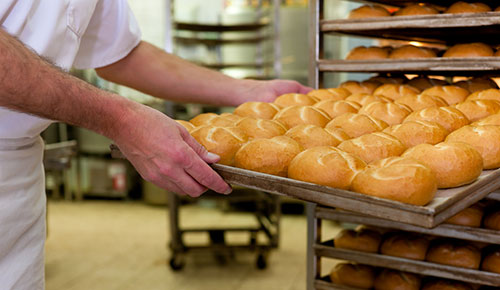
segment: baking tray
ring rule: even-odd
[[[315,287],[315,290],[329,290],[333,289],[338,290],[366,290],[366,289],[350,287],[349,286],[339,285],[331,282],[330,278],[326,276],[318,279],[315,279],[314,283]]]
[[[500,231],[490,230],[491,229],[468,227],[449,224],[443,224],[431,229],[419,227],[395,221],[391,221],[383,219],[371,217],[362,214],[344,211],[318,206],[315,213],[316,218],[339,221],[385,228],[394,229],[411,232],[442,237],[457,238],[470,241],[481,242],[496,244],[500,244]]]
[[[365,0],[354,0],[354,2],[369,3],[378,3],[386,5],[395,6],[404,6],[410,4],[415,4],[415,1],[409,0],[373,0],[369,1]],[[458,1],[456,0],[429,0],[427,1],[419,1],[422,3],[428,3],[433,4],[444,7],[447,7],[451,5],[456,2]],[[481,2],[487,4],[493,9],[500,5],[497,0],[483,0],[479,2]],[[470,2],[477,2],[475,1],[467,1]]]
[[[393,269],[407,272],[416,273],[421,275],[439,277],[483,285],[496,286],[500,286],[500,274],[477,270],[432,263],[425,261],[420,261],[384,255],[378,254],[361,252],[343,249],[338,249],[333,246],[333,240],[324,243],[315,245],[314,250],[317,256],[339,259],[356,262],[362,264]]]

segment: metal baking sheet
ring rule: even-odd
[[[315,287],[315,290],[365,290],[367,289],[357,288],[335,284],[330,281],[329,277],[323,277],[319,279],[315,279],[314,283]]]
[[[500,187],[500,169],[483,171],[477,181],[468,185],[456,188],[438,191],[435,198],[426,206],[416,206],[386,199],[379,198],[358,193],[300,181],[242,169],[218,164],[213,164],[213,168],[229,183],[281,195],[292,197],[330,207],[336,207],[351,211],[385,219],[427,228],[433,228],[465,208],[477,202],[495,190]]]
[[[500,286],[500,274],[477,270],[432,263],[425,261],[420,261],[372,253],[367,253],[337,248],[333,247],[333,241],[329,241],[324,243],[315,245],[314,249],[317,256],[353,261],[362,264],[399,270],[407,272],[416,273],[422,275],[440,277],[483,285],[496,286]]]
[[[415,1],[409,0],[369,0],[371,1],[363,0],[354,0],[355,2],[368,3],[376,3],[393,6],[404,6],[410,4],[415,4]],[[454,3],[458,1],[456,0],[430,0],[426,1],[422,1],[430,4],[438,5],[436,6],[448,7]],[[493,9],[500,5],[497,0],[483,0],[479,2],[481,2],[487,4]]]

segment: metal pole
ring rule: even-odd
[[[273,0],[274,17],[273,21],[274,47],[274,68],[275,76],[276,78],[280,78],[282,73],[281,52],[280,29],[280,16],[281,0]]]

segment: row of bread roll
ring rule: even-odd
[[[500,231],[500,210],[498,210],[499,203],[494,203],[488,206],[481,202],[473,205],[461,211],[447,220],[446,223],[451,224],[464,226],[471,227],[481,227],[493,230]]]

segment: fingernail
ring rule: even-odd
[[[216,154],[209,152],[208,151],[207,156],[208,158],[216,160],[214,159],[220,159],[220,156]]]
[[[232,191],[232,189],[230,185],[229,188],[223,193],[226,195],[230,194]]]

